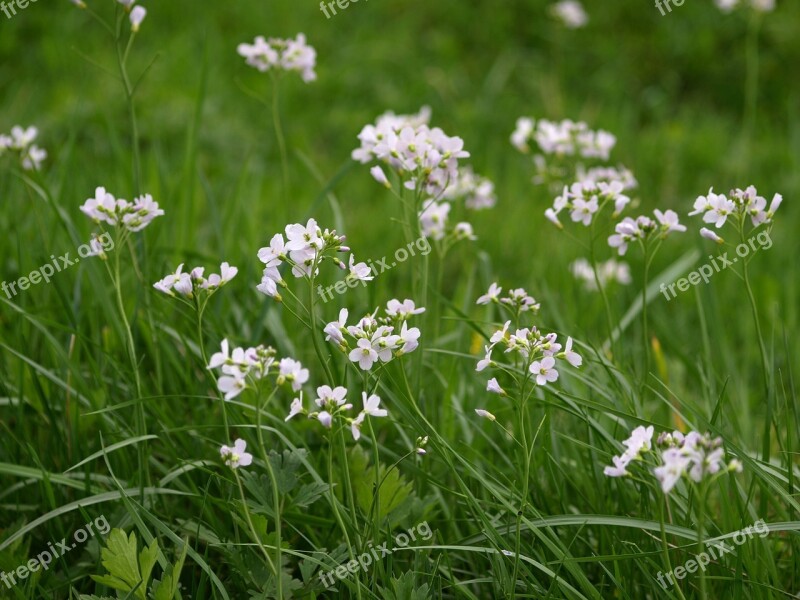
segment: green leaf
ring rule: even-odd
[[[133,590],[142,580],[137,559],[137,542],[135,533],[131,532],[130,536],[126,536],[125,532],[120,529],[113,529],[107,539],[107,547],[101,551],[102,564],[110,574],[105,576],[92,576],[93,580],[118,590],[127,592]],[[144,592],[137,591],[137,597],[145,599]]]
[[[157,540],[154,538],[149,547],[143,548],[139,556],[139,564],[141,571],[141,578],[144,583],[140,589],[138,595],[144,600],[146,600],[146,590],[152,571],[157,559],[159,549]]]
[[[294,506],[304,508],[311,505],[328,492],[330,486],[328,484],[313,482],[314,483],[304,484],[298,489],[297,493],[292,502]]]
[[[303,464],[301,458],[306,454],[305,450],[299,449],[295,451],[284,450],[282,454],[271,452],[269,458],[272,467],[276,478],[278,489],[281,494],[286,494],[295,488],[298,483],[298,479],[297,472]]]

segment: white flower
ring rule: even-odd
[[[369,370],[378,359],[378,353],[373,348],[371,341],[363,338],[358,340],[357,347],[352,350],[349,355],[349,359],[353,362],[357,362],[362,370]]]
[[[496,378],[493,378],[488,381],[487,387],[487,391],[503,396],[507,395],[505,391],[501,388]]]
[[[344,308],[340,310],[338,321],[334,321],[327,324],[324,329],[324,333],[327,333],[326,341],[333,340],[340,344],[344,344],[345,340],[343,336],[342,332],[346,327],[346,323],[348,316],[348,310]]]
[[[219,391],[223,393],[225,401],[229,401],[231,400],[243,392],[247,387],[244,375],[238,372],[235,372],[231,375],[224,375],[218,379],[217,383]]]
[[[23,169],[37,171],[41,168],[41,164],[47,157],[47,152],[35,145],[31,145],[22,155],[22,165]]]
[[[230,358],[228,339],[224,339],[221,343],[221,351],[213,354],[207,367],[209,369],[218,368],[226,364]]]
[[[491,346],[485,346],[485,357],[477,363],[476,370],[479,372],[484,370],[488,366],[492,365],[492,360],[491,356],[492,348]]]
[[[575,29],[583,27],[588,23],[588,17],[581,3],[576,0],[563,0],[553,5],[551,9],[553,14],[559,19],[569,28]]]
[[[684,232],[688,229],[679,223],[679,218],[676,212],[672,210],[668,210],[664,213],[658,209],[654,209],[654,213],[658,221],[662,225],[661,229],[665,234],[673,231]]]
[[[315,49],[307,44],[305,36],[301,33],[294,39],[285,39],[271,38],[267,40],[262,36],[256,37],[253,44],[238,44],[237,53],[246,59],[246,64],[264,72],[274,68],[286,71],[294,71],[299,72],[303,81],[308,82],[316,79],[315,71],[316,55]]]
[[[351,432],[355,441],[359,440],[361,436],[360,428],[364,421],[366,416],[363,412],[358,415],[358,417],[351,422]]]
[[[228,262],[223,262],[220,267],[221,274],[213,274],[209,275],[208,279],[202,282],[200,285],[203,289],[207,289],[212,291],[224,285],[234,278],[238,272],[238,268],[230,266]]]
[[[512,145],[522,152],[528,152],[529,150],[528,142],[533,132],[535,123],[533,119],[526,117],[520,117],[516,122],[516,127],[511,136],[511,141]]]
[[[286,250],[282,234],[278,233],[273,236],[268,247],[262,247],[258,252],[258,258],[268,267],[277,267],[281,265],[284,260],[286,260]]]
[[[683,454],[682,450],[677,448],[671,448],[664,451],[662,454],[663,465],[654,469],[654,474],[661,484],[663,493],[669,493],[684,474],[690,462],[689,458]]]
[[[498,286],[496,282],[493,282],[490,286],[486,294],[482,295],[477,299],[476,304],[480,305],[484,305],[493,302],[498,302],[499,295],[502,291],[502,288]]]
[[[237,438],[232,449],[224,444],[220,449],[220,454],[226,465],[234,469],[250,465],[253,459],[252,455],[246,452],[246,441]]]
[[[326,428],[330,429],[332,425],[333,416],[327,411],[322,411],[317,414],[317,418],[320,423]]]
[[[476,414],[481,418],[485,418],[491,421],[495,421],[496,417],[491,413],[485,410],[481,409],[475,409]]]
[[[473,229],[471,224],[467,222],[460,222],[455,225],[453,232],[454,236],[457,240],[470,240],[472,241],[477,240],[477,236],[474,235]]]
[[[724,242],[723,238],[722,238],[714,232],[704,227],[700,231],[701,236],[708,239],[713,241],[719,244],[723,244]]]
[[[391,189],[391,184],[385,174],[382,168],[376,165],[369,170],[371,174],[376,181],[387,188],[387,189]]]
[[[451,206],[449,203],[438,203],[432,199],[428,199],[423,204],[419,216],[423,236],[436,240],[440,240],[444,238],[448,216]]]
[[[168,275],[154,284],[153,287],[163,293],[173,296],[173,290],[185,296],[189,297],[192,295],[193,287],[191,278],[189,273],[182,272],[183,266],[182,262],[175,272]]]
[[[604,469],[604,475],[611,477],[621,477],[629,475],[629,473],[626,468],[630,461],[629,457],[625,455],[620,456],[613,456],[612,459],[614,466],[606,466]]]
[[[282,358],[279,364],[279,375],[278,384],[283,383],[282,379],[290,382],[294,391],[299,391],[304,383],[308,382],[309,374],[308,369],[304,369],[299,361],[289,358]]]
[[[375,278],[371,274],[371,269],[366,263],[362,262],[356,264],[354,257],[351,253],[349,260],[349,272],[348,276],[354,280],[366,281],[370,281]]]
[[[256,288],[257,290],[266,295],[280,300],[280,296],[277,291],[278,285],[283,283],[283,281],[277,268],[278,267],[266,267],[263,272],[261,283]]]
[[[298,398],[294,398],[292,402],[290,407],[290,411],[288,415],[285,419],[287,422],[291,419],[298,414],[301,414],[305,412],[303,405],[302,398],[302,391]]]
[[[555,368],[555,359],[551,356],[546,356],[540,361],[535,361],[530,365],[529,369],[532,374],[536,375],[536,381],[537,385],[546,385],[547,383],[556,381],[559,375],[557,370]]]
[[[427,310],[423,307],[416,308],[414,300],[406,299],[401,302],[396,299],[393,299],[387,302],[386,313],[388,316],[402,319],[406,319],[412,315],[420,314]]]
[[[560,229],[563,229],[563,226],[559,220],[556,212],[551,208],[547,208],[544,214],[546,218]]]
[[[130,20],[133,32],[138,32],[139,28],[147,13],[146,9],[141,6],[135,6],[130,12]]]
[[[576,353],[572,351],[573,341],[572,337],[568,337],[565,347],[564,352],[564,358],[574,367],[580,367],[582,363],[582,357]]]
[[[377,395],[373,395],[367,396],[367,392],[362,392],[363,409],[362,414],[363,414],[375,417],[384,417],[388,415],[388,412],[384,409],[379,408],[381,400]]]
[[[592,196],[590,200],[586,201],[581,198],[576,198],[573,203],[573,209],[570,215],[573,222],[581,222],[586,226],[590,226],[593,215],[598,211],[599,207],[597,196]]]
[[[329,385],[324,385],[317,388],[317,393],[318,397],[315,401],[318,407],[323,408],[329,405],[339,407],[345,405],[346,401],[347,389],[341,386],[332,389]]]
[[[415,327],[408,329],[408,325],[407,321],[404,321],[400,333],[400,340],[404,343],[400,350],[400,354],[406,354],[415,350],[419,345],[418,340],[421,334],[420,330]]]

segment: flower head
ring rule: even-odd
[[[232,448],[225,445],[221,446],[220,451],[221,458],[225,461],[225,464],[233,469],[236,469],[240,467],[249,466],[252,462],[253,458],[251,454],[246,452],[246,441],[237,438]]]

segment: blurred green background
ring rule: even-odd
[[[156,281],[182,262],[210,267],[224,260],[240,267],[240,275],[213,300],[207,321],[210,344],[228,335],[245,344],[270,343],[300,359],[314,361],[308,348],[294,352],[266,319],[268,301],[254,291],[261,271],[255,252],[287,224],[314,215],[323,227],[340,224],[359,260],[388,255],[404,243],[393,198],[371,179],[367,168],[349,160],[359,130],[386,110],[408,113],[430,104],[433,124],[464,139],[476,171],[495,181],[498,207],[471,216],[478,242],[461,246],[447,264],[445,287],[463,286],[476,268],[475,292],[496,278],[506,288],[524,286],[544,305],[540,323],[598,345],[605,331],[599,298],[581,290],[566,268],[582,251],[542,218],[552,194],[532,185],[533,165],[508,142],[517,117],[582,119],[619,137],[610,162],[631,167],[640,184],[632,214],[667,208],[677,209],[690,232],[665,243],[652,272],[657,273],[694,247],[706,254],[717,251],[696,234],[701,219],[686,218],[696,195],[754,184],[769,200],[776,191],[785,197],[772,234],[774,247],[758,253],[752,264],[769,344],[779,362],[797,353],[798,304],[796,232],[800,217],[795,201],[800,183],[800,2],[780,0],[776,11],[757,18],[742,10],[725,16],[708,0],[692,0],[663,17],[651,1],[584,2],[591,21],[585,29],[568,30],[553,18],[545,1],[363,0],[327,20],[313,0],[140,1],[149,11],[134,45],[129,67],[135,78],[150,67],[136,95],[143,158],[144,186],[167,213],[147,229],[143,281]],[[86,241],[94,225],[77,210],[100,184],[119,197],[132,198],[130,130],[111,37],[85,13],[65,0],[39,0],[10,20],[0,13],[0,133],[17,124],[39,126],[38,144],[50,152],[40,175],[64,217]],[[63,403],[63,380],[101,409],[130,396],[130,388],[116,380],[123,349],[110,329],[118,325],[103,267],[87,262],[13,298],[18,310],[0,303],[0,398],[25,397],[14,409],[0,404],[4,428],[0,462],[34,466],[42,458],[48,471],[61,472],[98,449],[99,417],[77,416],[87,408]],[[709,329],[719,391],[735,373],[751,383],[727,389],[739,410],[727,415],[743,439],[755,439],[760,412],[758,352],[742,283],[729,271],[669,303],[656,299],[650,310],[650,326],[664,348],[676,397],[693,397],[701,385],[699,322]],[[161,397],[151,404],[153,429],[202,422],[189,416],[207,409],[180,396],[203,386],[203,370],[187,368],[179,345],[192,321],[177,318],[180,308],[143,286],[129,272],[125,288],[142,321],[134,324],[143,347],[148,390]],[[0,278],[11,281],[76,246],[45,202],[8,171],[0,170]],[[307,85],[294,75],[281,81],[281,113],[290,153],[290,206],[282,204],[281,169],[270,110],[271,78],[246,66],[235,48],[258,35],[292,37],[302,31],[317,51],[317,81]],[[412,260],[344,300],[365,309],[410,294],[408,270],[419,268]],[[634,299],[641,280],[641,259],[631,252],[634,286],[613,289],[619,317]],[[189,436],[174,436],[176,460],[207,455],[208,446]],[[747,77],[757,64],[757,108],[749,127],[745,125]],[[31,518],[64,502],[46,498],[26,507]],[[86,0],[109,20],[115,9],[113,0]],[[54,522],[55,531],[36,532],[40,543],[70,528]],[[152,305],[159,323],[144,323],[142,304]],[[53,371],[48,381],[28,361]],[[339,306],[325,305],[326,317],[334,319]],[[19,513],[12,506],[1,526]],[[70,336],[80,331],[74,354]],[[337,199],[328,203],[326,187]]]

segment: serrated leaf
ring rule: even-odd
[[[273,451],[270,453],[269,460],[273,470],[277,484],[278,490],[281,494],[285,494],[291,491],[297,486],[298,480],[297,472],[302,465],[301,457],[305,455],[306,451],[301,448],[295,451],[285,450],[280,454]]]
[[[113,529],[108,536],[105,548],[101,551],[102,564],[109,573],[104,576],[92,576],[93,580],[118,590],[128,592],[134,589],[142,580],[137,559],[137,543],[135,533],[131,532],[130,536],[126,536],[125,532],[120,529]],[[137,597],[145,600],[144,587],[142,585],[136,593]]]
[[[304,508],[309,506],[315,502],[329,491],[330,485],[323,483],[312,482],[314,483],[305,484],[300,487],[296,495],[293,499],[294,506]]]
[[[366,451],[359,446],[355,446],[349,456],[350,474],[358,504],[364,514],[369,514],[374,508],[373,504],[375,495],[376,479],[374,465],[370,465]],[[408,498],[412,489],[412,484],[406,481],[396,468],[387,473],[387,467],[381,463],[379,470],[380,491],[379,496],[379,516],[381,520]]]

